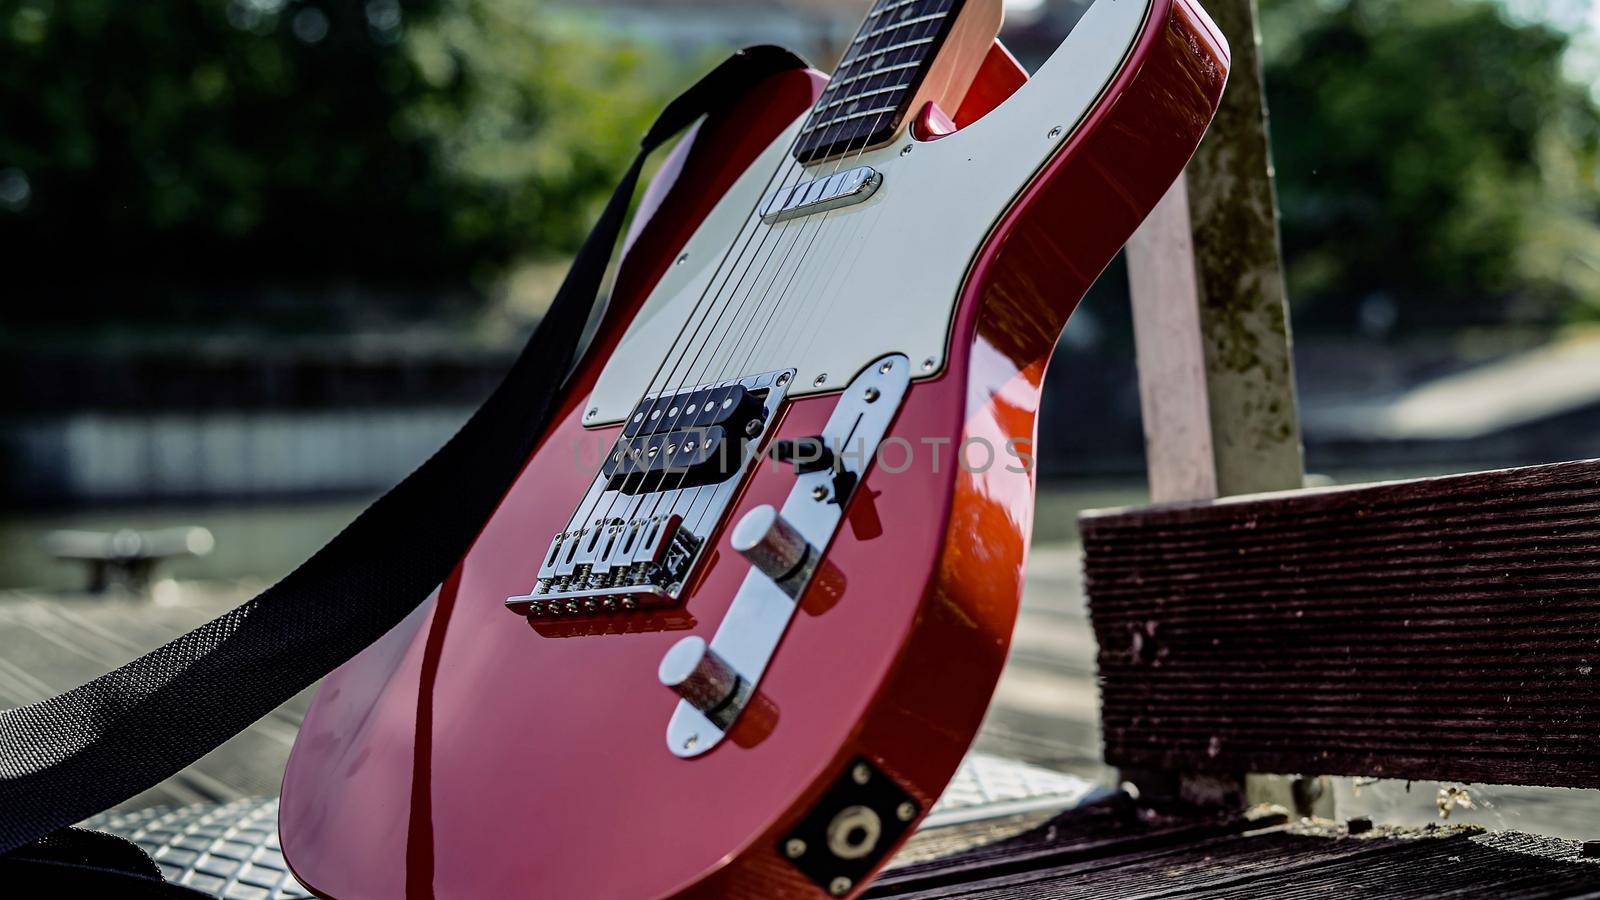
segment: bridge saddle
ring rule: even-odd
[[[531,592],[506,599],[508,609],[536,620],[606,616],[676,606],[703,552],[707,536],[722,517],[755,453],[759,440],[774,419],[795,373],[790,369],[648,396],[636,406],[566,528],[551,538]]]

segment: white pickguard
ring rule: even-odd
[[[730,189],[687,243],[682,259],[659,281],[606,366],[589,401],[585,425],[620,422],[644,396],[794,366],[799,374],[789,396],[838,390],[869,362],[892,352],[909,356],[916,377],[934,376],[944,365],[954,308],[969,265],[997,220],[1057,148],[1070,136],[1124,62],[1148,14],[1148,0],[1097,0],[1054,54],[1024,86],[981,120],[936,141],[919,142],[905,132],[886,147],[800,170],[787,153],[802,119],[776,140]],[[771,177],[782,169],[789,184],[859,165],[871,166],[883,175],[882,187],[861,204],[768,225],[760,222],[755,210],[762,197],[778,186]]]

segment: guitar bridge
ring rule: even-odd
[[[794,375],[793,369],[648,396],[637,405],[568,526],[549,541],[534,587],[526,594],[506,598],[510,610],[536,620],[609,616],[678,606],[711,530],[720,521],[744,473],[752,463],[761,436],[774,419]]]

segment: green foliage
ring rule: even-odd
[[[334,301],[359,293],[402,312],[433,313],[442,297],[483,298],[487,285],[517,260],[557,257],[574,249],[660,103],[706,61],[675,60],[656,50],[608,43],[535,0],[196,0],[160,4],[121,0],[0,0],[0,242],[8,320],[274,319],[314,327],[327,325]],[[1298,321],[1347,323],[1368,296],[1389,297],[1409,327],[1447,320],[1600,318],[1600,190],[1595,186],[1600,125],[1590,94],[1561,74],[1567,35],[1544,27],[1513,24],[1488,0],[1261,0],[1285,246]]]
[[[435,141],[441,164],[464,190],[463,201],[453,210],[452,228],[476,246],[497,248],[492,258],[575,250],[656,112],[670,96],[672,86],[691,77],[682,66],[646,49],[626,44],[609,47],[573,29],[542,21],[538,0],[468,0],[450,3],[433,22],[413,33],[409,49],[423,79],[436,89],[406,112],[405,128]]]
[[[1588,92],[1562,75],[1562,57],[1569,37],[1543,26],[1510,24],[1497,6],[1472,0],[1262,0],[1266,78],[1289,279],[1297,317],[1309,323],[1348,320],[1364,297],[1383,296],[1396,304],[1407,325],[1516,318],[1547,322],[1566,314],[1582,314],[1600,299],[1600,197],[1595,180],[1600,121]]]
[[[248,317],[263,313],[263,297],[328,297],[347,284],[411,295],[419,306],[517,258],[571,251],[679,73],[652,70],[638,53],[561,32],[532,0],[190,0],[178,4],[114,0],[0,0],[0,245],[5,247],[15,317]]]

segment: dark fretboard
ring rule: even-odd
[[[908,112],[908,107],[961,8],[963,0],[876,0],[859,32],[849,46],[801,132],[793,154],[803,163],[874,146],[888,140]]]

